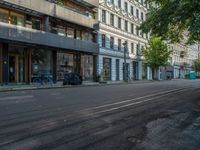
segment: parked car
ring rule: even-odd
[[[75,73],[71,72],[73,73],[65,73],[64,76],[63,85],[78,85],[82,84],[82,78],[80,74],[79,73]]]

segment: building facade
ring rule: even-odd
[[[96,35],[95,27],[98,23],[97,16],[98,1],[94,0],[84,0],[80,1],[72,0],[40,0],[36,2],[35,0],[1,0],[0,3],[0,83],[6,84],[9,83],[30,83],[32,79],[40,74],[50,74],[53,78],[54,81],[62,80],[65,72],[76,72],[81,74],[84,80],[93,80],[96,75],[96,62],[99,50],[98,42],[96,43]]]
[[[125,65],[127,68],[127,75],[128,79],[135,80],[150,79],[150,70],[145,63],[141,55],[141,49],[147,42],[148,35],[142,34],[137,28],[145,18],[147,11],[147,6],[143,0],[99,0],[99,4],[98,15],[99,21],[98,42],[100,47],[98,59],[97,64],[97,69],[98,67],[97,73],[102,76],[103,76],[104,80],[110,80],[114,81],[123,80],[125,75],[124,71]]]
[[[173,74],[174,78],[185,78],[185,76],[189,74],[189,73],[192,69],[193,61],[198,58],[199,53],[198,50],[198,45],[196,44],[191,45],[187,46],[183,44],[179,43],[181,44],[175,44],[171,45],[172,49],[173,52],[171,58],[172,56],[172,62],[171,62],[173,66]]]
[[[169,60],[169,65],[165,67],[160,67],[159,78],[160,80],[164,80],[169,78],[172,79],[182,79],[186,78],[189,74],[193,69],[192,67],[194,63],[194,60],[198,58],[199,53],[199,49],[197,44],[189,45],[185,45],[186,40],[182,41],[183,42],[172,44],[168,44],[169,48],[172,52],[170,57]]]

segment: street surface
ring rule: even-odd
[[[115,85],[95,86],[68,88],[23,91],[3,92],[0,93],[0,150],[200,150],[200,80],[188,81],[190,80],[176,80],[174,81],[169,81]]]

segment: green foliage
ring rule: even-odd
[[[160,37],[156,37],[155,36],[151,37],[149,41],[148,46],[145,47],[142,51],[143,55],[145,58],[147,63],[152,69],[156,69],[161,66],[165,66],[168,65],[168,60],[170,56],[171,52],[172,51],[169,51],[167,44],[166,44],[162,41]]]
[[[200,58],[199,58],[195,60],[194,61],[193,69],[197,72],[200,72]]]
[[[183,31],[188,31],[188,44],[191,44],[195,42],[200,42],[200,1],[198,0],[147,0],[147,1],[150,5],[153,4],[158,4],[158,7],[150,7],[149,13],[147,15],[146,21],[145,21],[141,24],[140,28],[142,32],[147,33],[151,32],[152,34],[160,37],[165,40],[172,42],[179,42],[182,37],[183,33]]]

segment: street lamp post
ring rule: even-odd
[[[127,46],[127,42],[125,42],[123,43],[124,49],[124,69],[123,73],[124,77],[124,81],[127,82],[127,69],[126,58]]]

